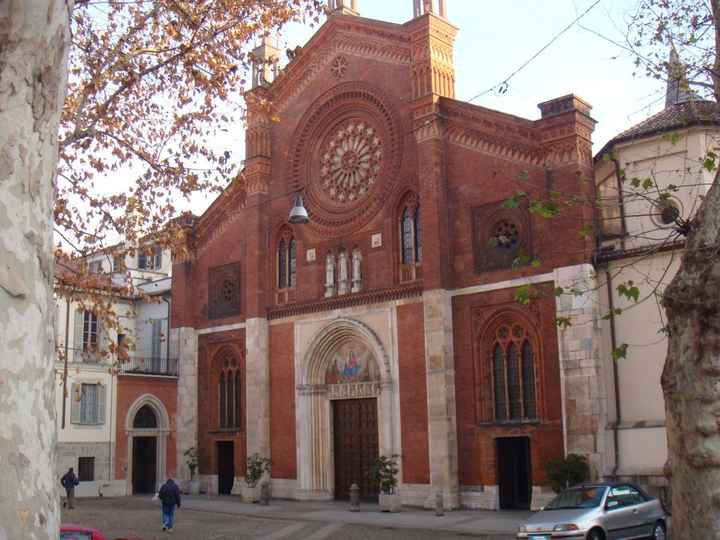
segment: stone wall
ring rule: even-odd
[[[171,349],[178,351],[177,413],[176,422],[177,458],[177,477],[186,482],[190,480],[190,471],[186,464],[187,459],[184,453],[191,448],[197,448],[198,424],[198,341],[196,331],[192,328],[179,328],[171,331]]]
[[[589,264],[560,268],[555,271],[555,286],[568,291],[557,298],[557,317],[570,317],[571,325],[566,328],[559,326],[557,330],[562,378],[563,415],[565,419],[565,452],[585,455],[590,463],[593,478],[598,478],[602,473],[602,465],[606,442],[605,430],[608,420],[607,407],[608,393],[602,368],[601,346],[602,342],[600,302],[598,296],[594,269]],[[572,290],[579,291],[573,295]]]
[[[94,457],[94,477],[92,481],[81,481],[75,491],[76,497],[120,496],[126,494],[126,486],[124,481],[118,481],[112,478],[111,455],[111,450],[114,450],[114,441],[103,443],[59,443],[57,447],[57,464],[58,476],[61,477],[70,467],[74,468],[75,474],[79,475],[79,457]]]

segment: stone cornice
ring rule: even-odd
[[[533,122],[479,107],[449,99],[440,99],[441,114],[445,119],[448,142],[465,148],[513,161],[517,161],[536,166],[544,163],[544,153],[537,140],[537,133]]]
[[[307,314],[378,303],[413,297],[420,297],[422,293],[422,282],[415,282],[413,284],[343,296],[291,305],[273,308],[268,310],[268,319],[272,320]]]

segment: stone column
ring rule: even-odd
[[[435,492],[442,491],[445,508],[451,509],[459,507],[458,454],[456,414],[452,308],[450,295],[443,289],[423,292],[425,347],[427,382],[430,475],[431,495],[425,506],[433,507],[435,503]]]
[[[246,378],[246,421],[247,449],[248,456],[257,453],[264,457],[270,457],[270,381],[268,347],[268,322],[266,318],[254,318],[246,320],[246,366],[245,370]]]
[[[562,294],[557,300],[557,317],[569,317],[572,326],[558,328],[558,343],[561,381],[564,437],[566,454],[573,453],[587,456],[591,469],[591,474],[596,478],[601,475],[605,441],[604,432],[608,420],[607,407],[608,394],[602,369],[602,359],[600,349],[602,340],[600,322],[602,314],[600,310],[603,303],[598,297],[594,268],[589,263],[555,269],[555,287],[562,287],[566,290],[575,289],[577,293]]]
[[[198,338],[194,328],[184,327],[171,330],[170,338],[177,352],[178,372],[177,401],[176,426],[177,477],[183,481],[189,482],[191,478],[184,454],[189,448],[198,447]]]

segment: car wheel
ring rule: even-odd
[[[587,540],[604,540],[604,535],[602,531],[598,529],[592,529],[588,535]]]
[[[657,522],[654,526],[653,531],[653,535],[651,536],[652,540],[666,540],[666,534],[664,525],[660,522]]]

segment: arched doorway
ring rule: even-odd
[[[133,457],[132,482],[133,494],[141,494],[154,493],[157,482],[156,474],[157,462],[157,436],[134,436],[132,451]],[[136,414],[133,423],[133,429],[157,429],[157,419],[155,413],[149,405],[143,405]]]
[[[165,481],[166,469],[165,457],[166,453],[166,440],[169,433],[169,419],[164,406],[160,400],[154,396],[146,394],[135,401],[128,411],[126,419],[128,462],[128,472],[127,477],[128,493],[135,494],[144,494],[155,493],[161,483]]]
[[[396,442],[395,386],[392,381],[388,357],[382,344],[373,331],[361,322],[350,319],[340,319],[332,322],[316,335],[303,358],[300,381],[297,388],[298,448],[298,498],[314,499],[347,498],[351,484],[358,483],[365,498],[377,497],[377,487],[373,485],[369,477],[370,464],[380,455],[393,455],[399,453]]]

